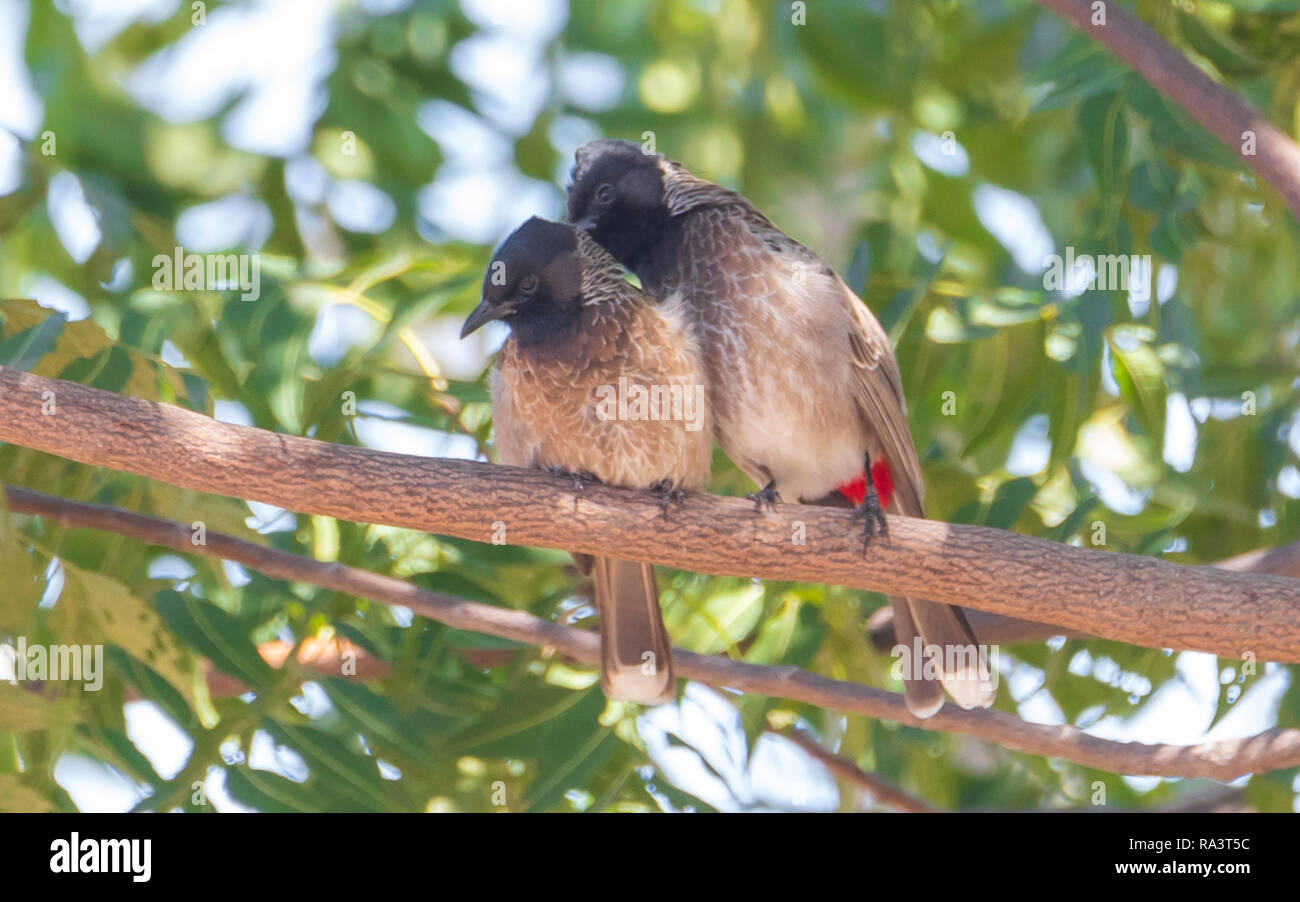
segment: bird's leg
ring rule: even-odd
[[[864,465],[865,469],[866,491],[863,501],[855,508],[851,521],[854,525],[860,521],[865,521],[863,548],[863,555],[865,556],[872,539],[877,536],[888,538],[888,526],[884,511],[875,488],[872,475],[870,454],[866,453]]]
[[[573,472],[557,466],[549,466],[544,468],[546,472],[555,475],[569,477],[572,483],[572,489],[576,497],[582,495],[587,485],[600,482],[598,478],[592,473],[585,471]]]
[[[776,504],[782,500],[775,487],[776,482],[771,473],[764,467],[759,467],[760,474],[768,477],[768,483],[759,491],[747,493],[745,497],[749,500],[756,502],[755,512],[761,512],[765,506],[769,509],[775,509]]]
[[[655,494],[660,505],[663,516],[667,519],[670,506],[675,504],[680,507],[684,504],[686,492],[673,484],[671,480],[665,479],[650,486],[650,491]]]

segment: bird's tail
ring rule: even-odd
[[[901,646],[907,650],[900,658],[903,668],[904,701],[910,713],[919,718],[927,718],[936,713],[944,704],[944,689],[962,709],[989,707],[995,701],[997,674],[991,669],[986,650],[979,642],[960,607],[891,596],[890,601],[894,619],[895,649]],[[893,497],[895,488],[888,465],[879,460],[872,468],[872,482],[876,485],[882,505],[898,513],[905,507],[912,516],[924,516],[918,492]],[[858,480],[813,503],[831,506],[856,506],[865,498],[868,485],[865,472]]]
[[[594,595],[600,614],[601,660],[601,686],[607,698],[651,705],[666,702],[675,695],[675,687],[670,646],[661,613],[653,570],[650,564],[596,557],[593,572]]]
[[[942,706],[944,689],[962,709],[989,707],[995,699],[997,675],[991,671],[986,651],[975,636],[961,608],[945,604],[891,597],[896,645],[905,647],[904,697],[909,711],[920,719],[931,716]]]

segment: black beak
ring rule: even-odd
[[[490,321],[502,319],[514,310],[513,305],[508,303],[492,304],[491,305],[486,298],[481,300],[466,320],[463,326],[460,337],[463,339]]]

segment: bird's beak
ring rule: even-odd
[[[513,307],[509,304],[491,304],[484,297],[465,321],[460,336],[463,339],[490,321],[502,319],[512,311]]]

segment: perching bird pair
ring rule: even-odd
[[[865,540],[888,531],[884,512],[923,517],[923,489],[918,459],[907,425],[900,377],[888,337],[869,310],[815,254],[780,231],[743,196],[692,176],[683,166],[630,142],[602,138],[578,149],[568,194],[569,226],[532,218],[505,240],[485,277],[482,301],[465,322],[463,337],[490,320],[504,320],[512,329],[492,376],[492,399],[498,454],[504,463],[563,471],[607,483],[674,493],[707,488],[712,438],[762,488],[750,496],[761,507],[788,498],[802,503],[850,507],[867,523]],[[578,558],[579,567],[592,569],[595,599],[601,616],[602,686],[607,696],[651,704],[671,698],[676,686],[651,566],[644,563]],[[943,705],[944,689],[963,709],[990,705],[994,694],[985,659],[960,607],[894,597],[892,604],[897,643],[932,655],[929,668],[906,669],[905,700],[914,716],[928,717]],[[691,421],[642,406],[635,417],[607,402],[618,387],[633,385],[672,399],[703,386],[704,408]],[[642,290],[625,281],[619,263],[638,276]]]

